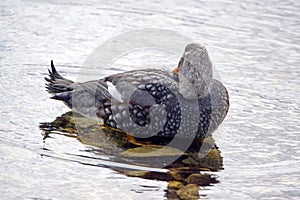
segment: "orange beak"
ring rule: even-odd
[[[178,65],[174,70],[173,68],[173,73],[176,74],[178,74],[179,70]]]
[[[178,74],[179,70],[179,69],[182,65],[184,60],[184,58],[182,57],[179,62],[178,65],[173,71],[174,74]]]

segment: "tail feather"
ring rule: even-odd
[[[70,80],[66,79],[59,74],[56,69],[52,60],[51,61],[51,70],[47,70],[49,71],[49,77],[45,77],[45,80],[48,82],[44,85],[46,85],[46,90],[51,94],[53,94],[52,99],[61,100],[66,103],[70,108],[71,106],[71,99],[74,82]]]
[[[53,60],[51,60],[51,71],[49,70],[48,69],[50,77],[54,80],[57,79],[64,79],[57,71],[54,65]]]
[[[52,99],[63,101],[68,107],[81,114],[86,116],[95,117],[97,112],[99,108],[103,108],[105,100],[111,99],[111,94],[109,93],[107,84],[103,80],[99,80],[89,81],[82,83],[74,82],[63,77],[57,72],[54,66],[53,61],[51,61],[51,70],[49,70],[49,76],[44,79],[47,81],[46,86],[46,90],[52,95]]]
[[[62,101],[70,108],[72,108],[72,97],[71,93],[63,93],[55,95],[49,98]]]

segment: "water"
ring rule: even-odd
[[[300,13],[300,4],[297,0],[281,1],[250,1],[236,2],[231,0],[207,1],[176,1],[152,2],[120,1],[116,2],[80,1],[14,1],[1,1],[0,46],[0,136],[1,148],[0,183],[1,199],[150,199],[164,199],[167,182],[128,177],[100,164],[110,160],[109,156],[102,155],[102,159],[95,160],[96,155],[88,151],[90,147],[72,138],[55,135],[44,142],[38,126],[40,122],[49,122],[69,110],[63,104],[50,99],[44,88],[44,80],[51,58],[57,63],[57,68],[68,78],[76,79],[77,74],[88,55],[103,42],[112,37],[126,31],[144,28],[162,28],[174,30],[206,46],[220,78],[229,91],[231,99],[231,107],[228,115],[214,137],[222,153],[225,169],[214,173],[220,183],[207,187],[199,187],[201,197],[213,199],[297,199],[300,195],[300,141],[299,137],[300,127],[300,86]],[[176,64],[179,59],[168,61],[159,60],[157,64]],[[140,57],[133,61],[142,65],[145,60]],[[84,155],[89,157],[80,159],[75,155]],[[123,58],[130,65],[130,60]]]

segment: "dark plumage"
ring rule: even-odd
[[[151,69],[129,71],[124,73],[115,74],[99,80],[90,81],[82,83],[76,83],[62,77],[56,70],[51,60],[51,72],[49,69],[49,78],[45,78],[47,82],[46,87],[47,91],[53,95],[51,98],[62,101],[73,110],[91,118],[102,121],[106,125],[120,129],[134,136],[143,138],[155,136],[156,137],[172,137],[177,136],[181,138],[203,138],[209,135],[216,129],[226,116],[229,106],[229,98],[226,88],[218,81],[212,78],[212,69],[211,64],[206,48],[198,44],[189,44],[185,49],[185,53],[181,59],[178,68],[173,72]]]

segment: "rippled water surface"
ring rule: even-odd
[[[216,68],[217,74],[229,91],[231,107],[226,119],[215,133],[214,137],[223,157],[224,169],[213,173],[219,182],[206,187],[199,187],[200,198],[217,199],[297,199],[300,195],[300,98],[300,4],[298,0],[278,1],[236,1],[228,0],[206,1],[73,1],[11,1],[0,1],[0,34],[0,153],[1,157],[0,172],[0,183],[1,199],[158,199],[166,199],[167,182],[128,177],[106,166],[119,164],[110,162],[109,155],[97,155],[90,151],[91,146],[82,144],[74,138],[55,135],[44,141],[38,123],[51,121],[69,110],[62,103],[50,99],[44,88],[44,81],[51,58],[55,61],[60,72],[67,77],[75,80],[82,65],[95,48],[113,36],[132,30],[147,28],[162,28],[175,31],[205,45]],[[180,58],[173,55],[165,56],[154,50],[153,56],[147,56],[142,52],[125,56],[116,61],[113,70],[120,71],[131,65],[158,65],[175,66]]]

